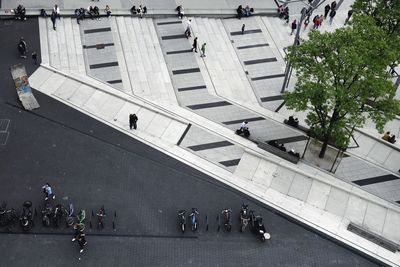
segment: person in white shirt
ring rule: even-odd
[[[60,10],[57,4],[55,4],[54,8],[53,6],[53,11],[60,20]]]
[[[242,131],[250,129],[248,127],[248,122],[247,121],[243,121],[240,126],[240,130]]]

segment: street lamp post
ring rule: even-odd
[[[304,19],[312,15],[313,11],[323,4],[326,0],[323,0],[314,6],[313,3],[307,3],[305,4],[309,7],[308,8],[304,7],[301,11],[301,16],[300,21],[297,27],[296,34],[295,36],[293,45],[299,45],[300,43],[300,34],[301,28],[303,24]],[[292,72],[292,68],[290,64],[290,62],[287,62],[285,70],[285,75],[281,91],[281,93],[284,93],[286,87],[288,86],[289,78]],[[304,2],[301,0],[290,1],[285,0],[287,1],[278,1],[286,4],[290,3],[297,2]]]

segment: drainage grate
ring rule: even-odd
[[[391,241],[381,236],[371,232],[359,226],[352,223],[350,223],[347,228],[347,230],[356,234],[380,246],[394,253],[399,250],[400,250],[400,246],[398,244]]]

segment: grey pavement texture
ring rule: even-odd
[[[71,244],[69,231],[65,229],[45,229],[37,223],[32,234],[18,234],[19,230],[15,228],[15,234],[0,233],[0,257],[2,266],[69,266],[73,265],[94,266],[130,266],[134,265],[149,266],[297,266],[374,266],[378,264],[278,214],[273,210],[259,203],[199,172],[38,92],[34,91],[41,108],[32,112],[22,110],[17,99],[13,83],[8,73],[8,67],[16,62],[25,61],[29,75],[36,68],[27,60],[20,60],[16,52],[16,41],[20,35],[24,35],[33,49],[39,47],[39,37],[36,19],[27,24],[18,22],[0,26],[0,34],[7,37],[1,52],[0,75],[3,90],[0,91],[0,115],[10,120],[9,130],[10,136],[6,145],[0,147],[0,160],[1,178],[0,197],[11,206],[18,208],[24,200],[31,199],[36,207],[42,202],[41,185],[46,182],[52,184],[57,197],[55,201],[67,204],[72,201],[76,208],[95,209],[104,204],[107,211],[118,210],[117,231],[110,230],[110,222],[106,218],[106,228],[101,233],[87,228],[87,239],[89,243],[79,263],[77,244]],[[260,244],[256,237],[247,232],[242,234],[238,233],[238,222],[234,220],[234,231],[229,234],[216,232],[216,223],[210,220],[210,232],[204,232],[204,217],[200,218],[200,228],[197,234],[188,233],[183,236],[198,238],[191,239],[177,238],[180,234],[177,228],[175,213],[177,209],[198,207],[202,215],[209,214],[210,218],[226,206],[234,209],[234,216],[238,216],[238,209],[243,200],[263,215],[268,230],[274,238],[264,244]]]
[[[261,142],[265,142],[271,140],[297,136],[302,135],[297,132],[281,124],[275,122],[267,118],[262,118],[257,114],[225,100],[223,98],[210,94],[208,90],[212,89],[203,88],[192,90],[185,90],[189,87],[197,87],[206,85],[204,76],[210,75],[204,70],[200,71],[199,65],[195,57],[201,53],[194,53],[168,54],[168,52],[177,51],[184,49],[190,49],[191,45],[192,39],[188,40],[184,37],[178,37],[184,33],[185,23],[173,24],[165,24],[165,22],[177,21],[177,19],[158,19],[154,21],[160,42],[162,48],[175,90],[179,104],[196,113],[212,121],[219,123],[232,130],[238,129],[241,122],[245,120],[249,120],[249,128],[251,132],[251,139]],[[302,151],[305,145],[305,141],[294,144],[290,144],[298,151]],[[213,48],[206,48],[206,56],[203,61],[207,62],[208,49]],[[253,122],[254,117],[258,119]],[[199,47],[202,41],[199,41]]]

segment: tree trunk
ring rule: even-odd
[[[324,158],[325,154],[328,144],[328,140],[329,139],[325,138],[324,142],[323,142],[321,150],[319,154],[319,158]]]
[[[332,116],[330,120],[328,129],[323,139],[323,142],[321,150],[319,154],[319,158],[324,158],[326,150],[327,150],[328,143],[331,137],[332,127],[333,123],[335,122],[338,117],[338,113],[336,107],[333,112]]]

